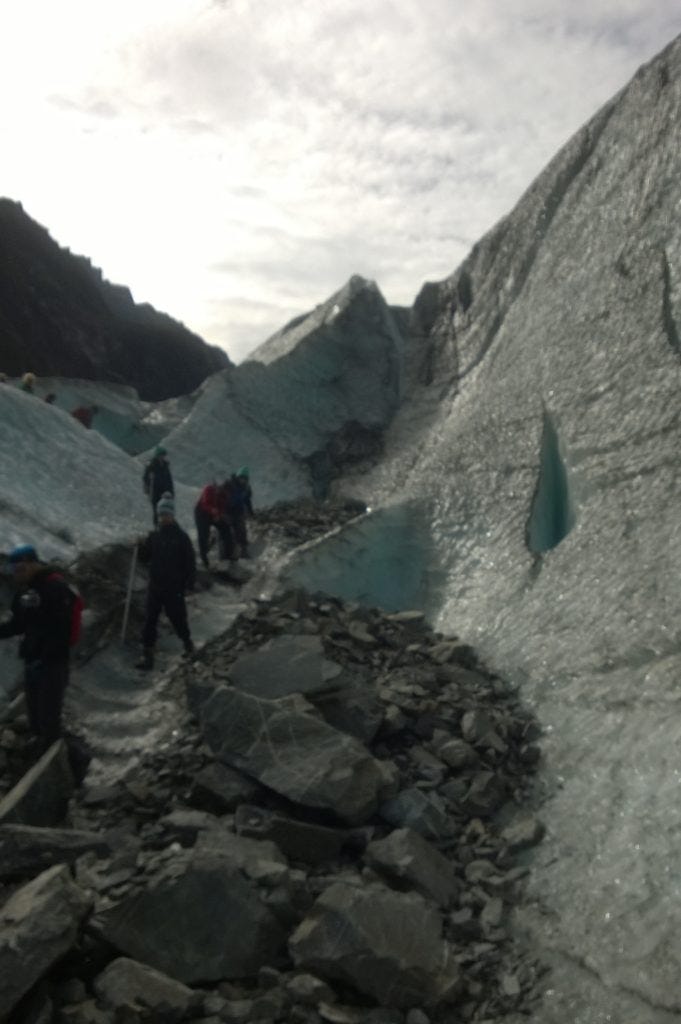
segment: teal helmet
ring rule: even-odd
[[[244,467],[239,468],[236,475],[238,477],[242,477],[249,478],[249,468],[246,466],[242,466]]]
[[[166,448],[162,445],[158,445],[153,452],[155,457],[163,456],[167,454]]]

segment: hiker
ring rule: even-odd
[[[71,415],[85,427],[91,429],[94,416],[98,411],[98,406],[94,404],[90,406],[80,406],[73,410],[72,409]]]
[[[223,484],[227,494],[228,517],[234,538],[240,550],[241,557],[249,558],[248,540],[246,524],[246,515],[253,517],[252,494],[249,477],[249,467],[243,466]]]
[[[31,372],[26,372],[22,377],[19,386],[22,391],[33,394],[35,386],[35,375]]]
[[[62,734],[62,707],[64,694],[69,678],[69,665],[74,597],[74,593],[60,574],[53,568],[40,561],[35,548],[27,543],[11,550],[8,561],[17,588],[11,607],[11,618],[0,625],[0,638],[23,635],[18,651],[25,664],[24,688],[29,727],[35,738],[36,751],[42,755]]]
[[[143,670],[152,670],[154,665],[154,649],[157,637],[157,626],[160,613],[164,609],[176,634],[184,644],[184,656],[189,657],[195,652],[188,624],[185,600],[185,592],[194,588],[196,571],[194,549],[188,534],[176,522],[173,494],[165,493],[159,501],[156,507],[158,526],[140,542],[138,554],[140,562],[149,565],[149,581],[146,606],[146,616],[142,634],[143,654],[136,667]]]
[[[155,448],[153,457],[144,470],[143,479],[144,493],[149,496],[152,507],[153,525],[157,526],[157,505],[163,495],[167,494],[174,495],[174,485],[165,447],[160,445]]]
[[[234,549],[232,534],[227,516],[227,495],[224,485],[218,486],[214,481],[204,487],[194,509],[194,514],[200,558],[205,568],[209,567],[208,557],[210,530],[213,525],[218,533],[219,545],[219,559],[225,559],[232,558]]]

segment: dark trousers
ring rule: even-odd
[[[234,537],[238,545],[244,549],[248,547],[248,542],[246,522],[246,516],[243,511],[239,510],[233,512],[231,516],[231,524]]]
[[[150,587],[147,594],[146,615],[142,636],[142,640],[144,648],[153,648],[157,638],[157,627],[159,616],[164,610],[177,636],[186,646],[190,641],[190,635],[184,594],[176,591],[162,591]]]
[[[69,673],[69,662],[65,661],[32,662],[26,664],[24,678],[24,689],[29,726],[33,734],[41,739],[46,749],[62,735],[61,721],[64,692],[68,683]]]
[[[222,518],[217,521],[213,520],[210,514],[199,507],[195,507],[194,514],[200,558],[204,565],[208,565],[209,538],[211,525],[215,525],[219,539],[219,555],[221,559],[230,558],[234,547],[231,530],[226,519]]]

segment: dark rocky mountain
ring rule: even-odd
[[[107,381],[132,385],[144,400],[158,400],[192,392],[207,376],[230,365],[224,351],[205,342],[182,325],[148,305],[136,305],[128,289],[108,283],[86,258],[75,255],[57,244],[43,227],[30,218],[19,203],[0,198],[0,369],[13,377],[29,370],[40,376],[59,376]]]

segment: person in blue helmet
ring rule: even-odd
[[[62,709],[64,693],[68,684],[74,593],[64,579],[54,568],[40,561],[34,545],[24,544],[9,552],[8,563],[16,586],[9,620],[0,624],[0,638],[22,636],[18,652],[24,663],[24,688],[29,726],[36,739],[36,746],[40,754],[62,736]]]
[[[149,497],[152,507],[153,526],[157,526],[157,505],[165,493],[174,496],[174,484],[171,472],[166,448],[159,444],[155,449],[152,459],[145,468],[143,475],[143,483],[144,493]]]

